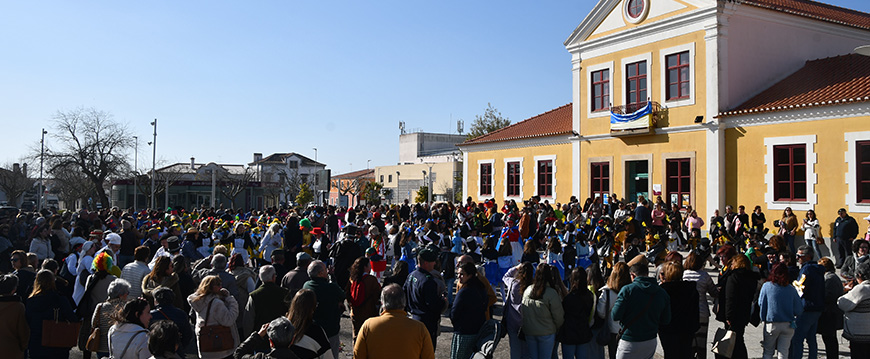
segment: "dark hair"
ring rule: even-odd
[[[682,262],[683,260],[683,255],[676,251],[669,251],[665,257],[665,261],[668,262]]]
[[[112,319],[117,323],[130,323],[139,325],[144,328],[147,327],[144,323],[141,323],[139,317],[149,306],[148,302],[143,298],[136,298],[125,303],[122,309],[112,314]]]
[[[786,265],[782,263],[776,263],[772,268],[767,279],[769,281],[775,284],[780,286],[784,286],[788,285],[790,281],[790,277],[788,269]]]
[[[587,274],[584,268],[580,267],[575,267],[571,272],[570,281],[571,287],[569,293],[577,293],[581,294],[585,292],[589,292],[587,285]]]
[[[532,287],[532,291],[530,295],[531,300],[532,299],[538,300],[542,299],[544,294],[547,287],[552,287],[555,289],[551,284],[552,280],[552,270],[550,266],[546,264],[542,264],[537,267],[534,279],[534,283]]]
[[[732,246],[728,244],[726,244],[719,248],[717,252],[716,253],[717,255],[723,257],[723,263],[727,263],[731,261],[731,257],[732,258],[736,255],[737,255],[736,249]]]
[[[395,265],[392,269],[394,278],[395,277],[405,277],[409,274],[409,270],[408,263],[402,260],[398,260]]]
[[[45,259],[42,265],[42,269],[48,270],[56,274],[59,268],[58,262],[53,259],[49,258]]]
[[[870,244],[870,242],[867,241],[863,239],[857,239],[853,241],[852,248],[853,253],[857,254],[861,244]]]
[[[156,304],[163,306],[172,304],[175,298],[175,295],[172,289],[164,286],[161,286],[154,290],[153,295]]]
[[[467,282],[462,286],[474,287],[482,289],[484,288],[483,283],[478,279],[477,272],[478,274],[477,268],[474,263],[466,262],[459,267],[459,270],[464,273],[471,275]]]
[[[597,292],[600,289],[605,285],[603,275],[600,269],[600,265],[597,263],[593,263],[586,269],[587,275],[587,284],[591,286],[593,290]]]
[[[234,253],[230,258],[228,265],[229,270],[231,271],[238,267],[243,267],[245,266],[243,258],[240,253]]]
[[[350,268],[349,273],[350,275],[349,280],[356,282],[361,281],[365,274],[365,267],[370,265],[370,260],[365,257],[358,257],[353,263]]]
[[[148,259],[150,256],[150,248],[146,246],[143,245],[136,248],[135,247],[134,254],[134,260],[144,262],[148,261]]]
[[[153,268],[151,272],[147,275],[145,280],[151,280],[158,281],[163,278],[167,276],[166,271],[170,268],[171,264],[171,258],[163,256],[159,256],[156,260]]]
[[[549,242],[548,245],[548,251],[552,252],[557,254],[562,253],[562,248],[561,243],[558,238],[559,237],[552,237]]]
[[[148,336],[148,350],[154,355],[159,357],[176,351],[176,346],[178,346],[180,337],[178,327],[172,320],[159,320],[151,324]]]
[[[700,270],[704,267],[705,263],[705,258],[703,258],[694,251],[690,251],[684,262],[684,269],[696,271]]]
[[[649,269],[647,264],[641,263],[635,263],[629,267],[629,273],[635,274],[636,277],[643,277],[648,276],[649,272]]]
[[[516,278],[519,282],[521,292],[524,292],[527,287],[531,286],[534,282],[534,278],[535,270],[533,265],[529,262],[525,262],[520,265],[516,275]]]
[[[302,289],[297,291],[292,300],[287,316],[296,330],[292,342],[295,343],[304,336],[308,328],[313,321],[313,317],[317,304],[317,296],[311,289]]]

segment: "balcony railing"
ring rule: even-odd
[[[662,107],[658,102],[652,101],[644,101],[642,102],[634,103],[618,106],[610,106],[610,112],[614,115],[629,115],[643,109],[649,104],[650,106],[649,120],[645,121],[645,116],[638,116],[639,125],[629,129],[622,128],[614,129],[615,125],[611,124],[611,136],[625,136],[649,134],[653,133],[658,119],[662,112]]]

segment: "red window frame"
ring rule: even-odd
[[[774,164],[773,168],[774,180],[774,200],[779,201],[806,201],[807,197],[806,166],[806,144],[795,144],[793,145],[780,145],[774,146]]]
[[[492,195],[492,163],[480,163],[480,195]]]
[[[610,162],[596,162],[591,164],[590,168],[591,176],[591,192],[593,199],[597,194],[603,198],[606,194],[610,193]]]
[[[628,15],[632,18],[636,18],[640,16],[643,12],[645,4],[644,0],[630,0],[628,6]]]
[[[507,162],[507,178],[506,182],[507,196],[511,197],[515,197],[520,196],[520,162]]]
[[[856,172],[857,176],[856,180],[857,190],[857,203],[870,203],[870,141],[858,141],[856,144]]]
[[[592,72],[592,105],[591,107],[593,112],[607,110],[610,106],[609,81],[610,83],[609,69],[605,69]]]
[[[634,105],[645,104],[648,98],[647,81],[646,60],[637,62],[626,65],[626,105]],[[632,84],[634,84],[634,90],[632,90]]]
[[[537,162],[538,174],[537,172],[538,181],[538,196],[545,197],[553,197],[553,160],[542,160]]]
[[[689,50],[684,52],[668,55],[667,54],[665,63],[667,67],[666,77],[666,96],[667,100],[685,99],[690,97],[690,79],[691,75],[689,65]],[[675,60],[674,65],[671,64],[672,60]]]
[[[666,201],[672,205],[672,194],[677,194],[678,202],[681,208],[685,208],[682,199],[684,195],[688,195],[690,204],[692,199],[691,182],[691,158],[680,158],[678,159],[667,159],[666,163],[667,191],[666,195],[667,197]]]

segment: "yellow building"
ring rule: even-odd
[[[870,58],[849,54],[858,46],[870,44],[870,14],[806,0],[600,0],[564,43],[572,58],[573,98],[571,104],[459,145],[465,153],[465,195],[477,200],[526,199],[540,192],[537,167],[553,155],[553,200],[564,202],[573,195],[581,199],[615,195],[631,202],[641,195],[649,199],[661,195],[664,202],[694,207],[704,220],[727,205],[762,206],[770,227],[786,207],[792,207],[800,218],[808,208],[818,211],[826,236],[838,208],[844,207],[861,219],[870,209]],[[564,111],[570,111],[570,126],[547,118],[562,118]]]
[[[771,219],[776,219],[786,205],[806,209],[820,204],[811,197],[777,197],[770,189],[774,180],[766,177],[765,160],[779,143],[804,142],[822,128],[833,131],[824,138],[839,138],[839,145],[823,148],[846,147],[843,133],[870,129],[870,122],[829,117],[830,124],[811,117],[800,120],[772,115],[763,120],[732,120],[722,113],[739,108],[753,96],[802,67],[807,60],[846,54],[861,44],[870,43],[870,15],[805,0],[740,0],[731,2],[688,0],[601,0],[564,43],[573,58],[573,130],[579,134],[571,140],[577,162],[573,174],[573,193],[582,198],[614,193],[632,202],[639,194],[651,199],[660,194],[665,202],[694,207],[704,219],[728,204],[761,205]],[[831,197],[841,202],[847,192],[841,175],[830,175]],[[843,151],[826,155],[829,159],[843,158]],[[768,126],[745,125],[746,121],[760,121]],[[858,211],[870,208],[857,206]]]
[[[572,130],[572,105],[568,104],[501,129],[465,142],[459,145],[463,153],[463,171],[464,175],[463,188],[464,198],[470,197],[479,202],[494,198],[499,205],[506,200],[514,200],[522,207],[522,200],[535,196],[540,196],[542,201],[566,203],[573,194],[571,190],[572,174],[575,168],[570,139],[573,135]]]

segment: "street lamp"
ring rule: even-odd
[[[43,128],[41,132],[41,141],[40,164],[40,173],[38,193],[37,202],[38,200],[37,206],[38,210],[41,210],[44,204],[43,195],[44,190],[43,177],[44,153],[44,137],[48,132]]]
[[[399,199],[400,183],[399,181],[400,171],[396,171],[396,200],[398,204]]]
[[[314,159],[316,163],[317,161],[317,148],[313,148],[315,154]]]
[[[367,161],[367,169],[369,169],[369,165],[371,161],[370,159],[368,160]]]
[[[157,125],[157,119],[150,123],[153,127],[153,142],[148,144],[152,144],[152,151],[153,149],[152,158],[151,183],[151,208],[152,210],[156,209],[155,187],[156,169],[156,147]]]
[[[138,198],[137,188],[138,166],[138,136],[133,136],[135,144],[134,147],[134,171],[133,175],[134,175],[133,181],[134,186],[133,190],[134,198],[133,208],[134,212],[138,209],[138,203],[137,196]]]

